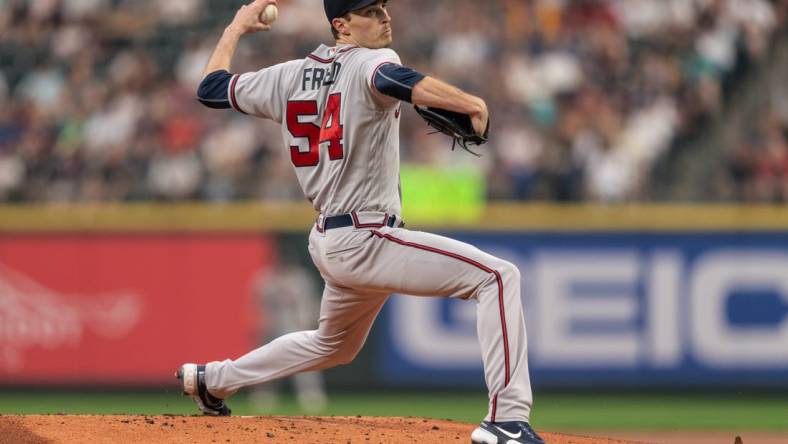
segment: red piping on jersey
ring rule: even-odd
[[[307,57],[318,62],[326,64],[332,63],[335,59],[335,57],[333,57],[329,59],[324,59],[314,54],[309,54]],[[350,50],[358,48],[358,46],[349,46],[351,47],[340,49],[342,50],[337,51],[337,54],[341,54],[350,51]]]
[[[237,102],[235,90],[237,82],[241,75],[235,75],[232,79],[230,85],[230,99],[233,107],[238,111],[244,114],[246,114],[239,106]]]
[[[498,287],[498,299],[501,322],[503,337],[505,368],[505,382],[504,387],[508,386],[510,379],[510,367],[508,337],[507,327],[505,318],[505,314],[503,294],[503,285],[502,278],[499,272],[490,268],[471,259],[460,255],[428,246],[402,240],[388,234],[384,234],[377,231],[372,231],[373,234],[380,238],[386,239],[403,246],[411,247],[451,257],[474,266],[484,271],[495,275]],[[497,399],[498,395],[497,392],[493,399],[493,403],[491,417],[491,421],[495,422],[497,406]]]
[[[312,54],[311,54],[307,56],[307,57],[321,63],[328,64],[333,62],[334,60],[334,58],[329,59],[325,59],[319,58],[319,57]]]
[[[351,214],[355,228],[381,228],[387,225],[389,217],[388,213],[385,214],[383,221],[383,223],[379,224],[372,223],[370,224],[361,224],[355,211],[353,211],[349,214]]]

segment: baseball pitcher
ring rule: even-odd
[[[325,281],[317,330],[289,333],[237,359],[198,364],[184,364],[177,372],[184,394],[191,396],[206,415],[230,415],[224,400],[241,388],[303,372],[324,369],[351,362],[364,344],[373,321],[390,294],[453,297],[477,303],[477,327],[489,397],[489,412],[471,437],[473,443],[544,443],[529,424],[532,399],[527,360],[526,333],[520,295],[520,272],[512,264],[459,241],[429,233],[407,230],[402,219],[399,174],[399,130],[401,102],[412,103],[421,109],[452,116],[441,127],[464,146],[469,141],[477,144],[486,141],[489,119],[485,102],[448,84],[404,66],[396,52],[389,48],[392,42],[391,20],[385,0],[324,0],[324,9],[335,39],[334,46],[322,45],[302,59],[289,61],[246,74],[230,73],[230,65],[241,35],[270,30],[272,0],[258,0],[241,7],[221,37],[207,65],[198,93],[199,101],[210,108],[230,108],[248,115],[280,122],[282,135],[304,194],[319,214],[309,236],[309,253]]]

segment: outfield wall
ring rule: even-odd
[[[788,209],[777,207],[705,206],[566,206],[506,204],[488,207],[473,220],[447,220],[420,224],[408,218],[409,227],[440,232],[474,244],[520,265],[528,326],[530,363],[535,387],[642,387],[647,386],[788,387]],[[257,328],[269,321],[255,303],[253,286],[274,269],[284,251],[294,252],[319,284],[306,254],[306,234],[315,215],[307,206],[287,204],[55,206],[0,207],[0,378],[5,384],[154,385],[169,381],[178,362],[235,357],[258,343]],[[333,373],[329,380],[373,386],[478,386],[483,383],[472,302],[396,296],[388,302],[361,357],[353,367]]]
[[[685,386],[788,387],[788,232],[754,233],[651,233],[646,232],[451,234],[515,263],[520,268],[528,334],[531,373],[536,387],[624,387]],[[428,386],[478,383],[481,370],[480,352],[476,339],[475,304],[446,300],[394,297],[387,305],[383,320],[387,332],[381,336],[381,373],[388,383]]]
[[[255,345],[254,331],[256,320],[248,284],[253,276],[266,270],[272,262],[271,241],[267,236],[235,234],[59,234],[26,234],[0,237],[0,378],[7,384],[120,384],[137,385],[156,384],[170,379],[174,370],[185,360],[206,360],[219,356],[238,356]]]

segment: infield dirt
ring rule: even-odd
[[[241,417],[219,418],[168,415],[160,416],[16,415],[2,415],[0,419],[0,443],[38,444],[149,443],[265,443],[320,444],[327,443],[348,444],[467,443],[475,425],[450,421],[419,418],[375,417]],[[551,444],[584,444],[633,443],[630,441],[574,436],[552,433],[542,433],[543,437]]]

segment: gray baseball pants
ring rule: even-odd
[[[401,228],[391,228],[380,222],[385,216],[381,213],[359,213],[355,226],[322,231],[320,218],[310,234],[309,251],[325,282],[318,329],[287,334],[235,360],[207,363],[206,383],[210,393],[224,399],[241,388],[285,377],[300,372],[320,370],[351,362],[360,350],[377,315],[391,292],[419,296],[437,296],[476,300],[477,305],[477,332],[482,352],[486,382],[489,392],[489,409],[485,421],[528,421],[532,402],[527,356],[526,332],[520,294],[520,273],[513,264],[486,253],[471,245],[438,235]]]

